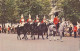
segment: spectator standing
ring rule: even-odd
[[[74,33],[74,38],[76,38],[77,30],[77,26],[75,24],[73,29]]]
[[[0,34],[2,29],[0,25]]]
[[[10,32],[10,26],[8,26],[8,35]]]
[[[79,25],[78,34],[80,37],[80,27]]]
[[[71,37],[72,35],[72,28],[70,24],[69,31]]]

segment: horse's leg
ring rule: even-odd
[[[43,35],[46,35],[46,33],[45,31]],[[48,39],[48,32],[46,38]]]
[[[59,29],[57,29],[57,34],[59,37]]]
[[[48,29],[49,41],[51,41],[51,34],[52,32]]]
[[[62,32],[63,38],[64,36],[64,32]]]
[[[33,34],[35,33],[31,32],[31,38],[33,41]]]
[[[35,39],[35,32],[34,34],[34,41]]]
[[[45,35],[45,31],[44,34],[42,35]]]
[[[48,31],[47,34],[46,38],[48,39]]]
[[[53,40],[52,39],[52,32],[50,30],[49,35],[49,41]]]
[[[32,41],[34,39],[35,41],[35,33],[33,31],[31,35],[32,37]]]
[[[43,33],[40,34],[42,34],[42,38],[44,41]]]
[[[31,39],[33,37],[33,33],[31,31]]]
[[[17,37],[18,41],[20,39],[21,40],[20,34],[18,34]]]
[[[32,41],[34,39],[35,41],[35,33],[33,31],[32,33],[31,37],[32,35]]]
[[[23,33],[24,35],[22,38],[23,39],[25,39],[25,34],[26,34],[25,32]]]
[[[25,34],[22,38],[23,40],[25,38]]]
[[[60,32],[60,38],[61,42],[63,42],[62,37],[62,32]]]
[[[56,26],[56,35],[59,35],[59,22]]]
[[[27,38],[27,34],[25,32],[24,36],[25,40],[29,39]]]
[[[53,40],[52,39],[52,37],[49,33],[49,41]]]
[[[40,32],[38,32],[38,40],[39,38]]]
[[[53,33],[54,41],[56,41],[55,35],[56,33],[54,30]]]
[[[17,39],[19,40],[19,35],[17,35]]]

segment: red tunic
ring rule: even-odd
[[[44,23],[45,22],[46,24],[46,20],[42,20],[41,23]]]
[[[34,22],[40,22],[36,20],[35,20]]]
[[[44,23],[42,19],[41,23]]]
[[[1,32],[1,28],[0,26],[0,30]]]
[[[55,25],[59,23],[59,19],[55,17],[53,21],[53,22]]]
[[[27,22],[32,22],[32,18],[31,20],[29,19],[27,19]]]
[[[20,19],[20,23],[22,24],[22,22],[26,22],[25,21],[22,17],[22,19]]]
[[[77,31],[77,27],[75,25],[73,31],[76,32]]]

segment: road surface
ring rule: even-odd
[[[17,38],[17,34],[7,34],[1,33],[0,36],[0,51],[79,51],[79,42],[80,38],[68,37],[63,37],[63,42],[59,42],[61,41],[59,40],[54,41],[52,38],[52,41],[49,41],[49,39],[44,39],[46,40],[41,39],[37,40],[39,39],[33,40],[31,39],[29,35],[28,36],[29,39],[27,40],[22,39],[24,40],[17,40],[16,36]],[[21,37],[23,36],[22,34]],[[57,36],[56,38],[58,38]],[[37,36],[36,37],[37,39]]]

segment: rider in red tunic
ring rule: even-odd
[[[46,23],[46,20],[45,15],[43,19],[41,22],[42,23]]]
[[[27,22],[32,22],[32,19],[28,18],[30,19],[27,19]]]
[[[32,21],[30,13],[29,15],[29,19],[27,19],[27,24],[28,22],[31,23]]]
[[[25,22],[24,18],[21,18],[20,21],[21,25],[24,21]]]
[[[33,21],[39,23],[39,19],[37,14],[36,19],[37,20]]]
[[[74,32],[74,38],[76,38],[77,30],[77,26],[74,26],[73,30]]]
[[[20,24],[23,24],[25,21],[23,17],[23,14],[21,15]]]
[[[0,34],[2,29],[0,25]]]
[[[53,22],[56,26],[56,27],[58,30],[57,26],[58,28],[59,20],[57,15],[53,20]]]
[[[56,16],[53,21],[53,22],[56,26],[59,22],[58,16]]]

